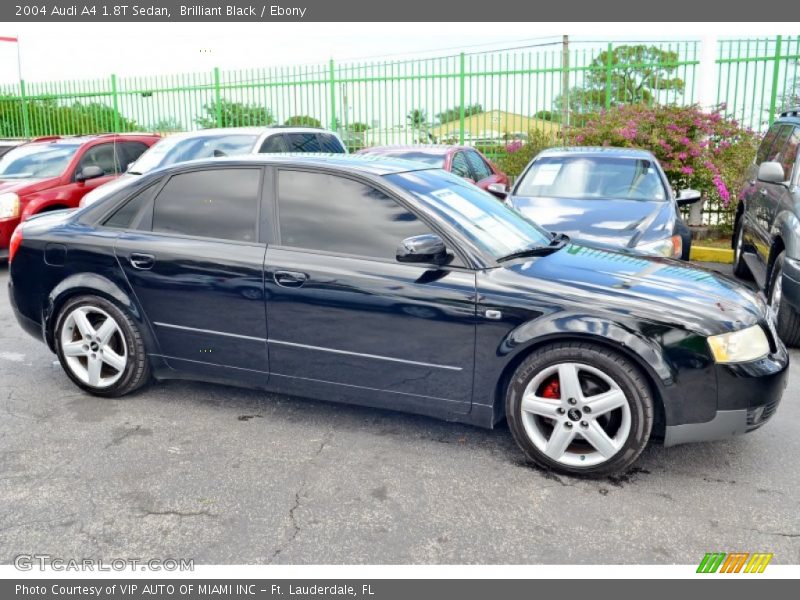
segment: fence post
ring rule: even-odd
[[[118,103],[117,86],[116,74],[111,74],[111,87],[113,107],[113,132],[120,132],[120,123]]]
[[[465,59],[465,53],[461,51],[460,56],[459,90],[459,144],[463,145],[465,141]]]
[[[23,133],[25,138],[30,138],[31,135],[26,94],[25,84],[24,80],[20,79],[20,96],[22,113],[23,125]]]
[[[217,127],[222,127],[222,117],[221,94],[220,76],[220,72],[218,67],[214,67],[214,80],[215,100],[216,122]]]
[[[613,56],[612,43],[609,41],[607,48],[606,72],[605,91],[605,105],[606,109],[610,109],[611,105],[611,82],[612,76]]]
[[[781,54],[782,36],[778,35],[776,38],[776,42],[773,73],[769,112],[769,126],[773,123],[775,116],[778,90],[780,67]]]
[[[339,123],[336,114],[336,92],[335,69],[334,61],[331,57],[329,61],[329,76],[330,98],[330,130],[337,131]]]

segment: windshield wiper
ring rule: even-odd
[[[532,246],[509,254],[501,257],[497,258],[497,262],[502,262],[518,258],[544,256],[551,254],[561,249],[566,246],[570,239],[567,235],[563,234],[554,234],[551,242],[547,245]]]

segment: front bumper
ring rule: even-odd
[[[725,439],[752,431],[764,425],[775,413],[780,402],[788,381],[789,357],[786,349],[772,331],[776,346],[772,354],[758,361],[736,364],[720,364],[715,366],[717,382],[717,412],[710,421],[666,426],[664,436],[664,446],[670,446],[685,443]]]

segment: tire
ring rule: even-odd
[[[786,252],[781,252],[776,258],[772,266],[768,290],[768,299],[775,315],[777,333],[787,346],[797,347],[800,343],[800,316],[793,306],[788,303],[783,293],[783,266]]]
[[[622,472],[633,464],[648,443],[653,424],[654,404],[649,385],[641,371],[618,353],[589,343],[571,342],[550,345],[534,351],[518,367],[510,380],[506,394],[506,417],[515,441],[530,460],[538,466],[572,475],[603,476]],[[573,372],[579,387],[569,384]],[[604,401],[606,410],[601,411],[600,399]],[[555,378],[558,386],[554,389],[551,384]],[[588,406],[594,409],[590,412],[584,409]]]
[[[62,367],[76,385],[91,394],[104,397],[116,397],[128,394],[143,386],[149,380],[150,372],[144,343],[138,328],[128,315],[111,302],[101,297],[85,295],[68,300],[59,312],[54,331],[56,352]]]
[[[733,242],[734,259],[733,260],[733,272],[736,277],[747,280],[753,279],[749,268],[743,258],[744,239],[743,222],[742,223],[743,217],[740,217],[737,228],[734,233]]]

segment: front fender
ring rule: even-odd
[[[800,221],[794,212],[787,210],[783,210],[777,216],[770,230],[770,236],[772,240],[781,239],[783,243],[787,257],[795,259],[800,259],[800,246],[797,245],[800,238]]]
[[[59,310],[68,299],[77,295],[88,294],[101,296],[113,302],[120,308],[128,313],[138,325],[148,347],[152,347],[155,340],[152,331],[134,297],[111,280],[101,275],[85,272],[71,275],[62,280],[52,289],[48,295],[43,308],[43,318],[45,339],[49,347],[54,351],[54,328]]]

